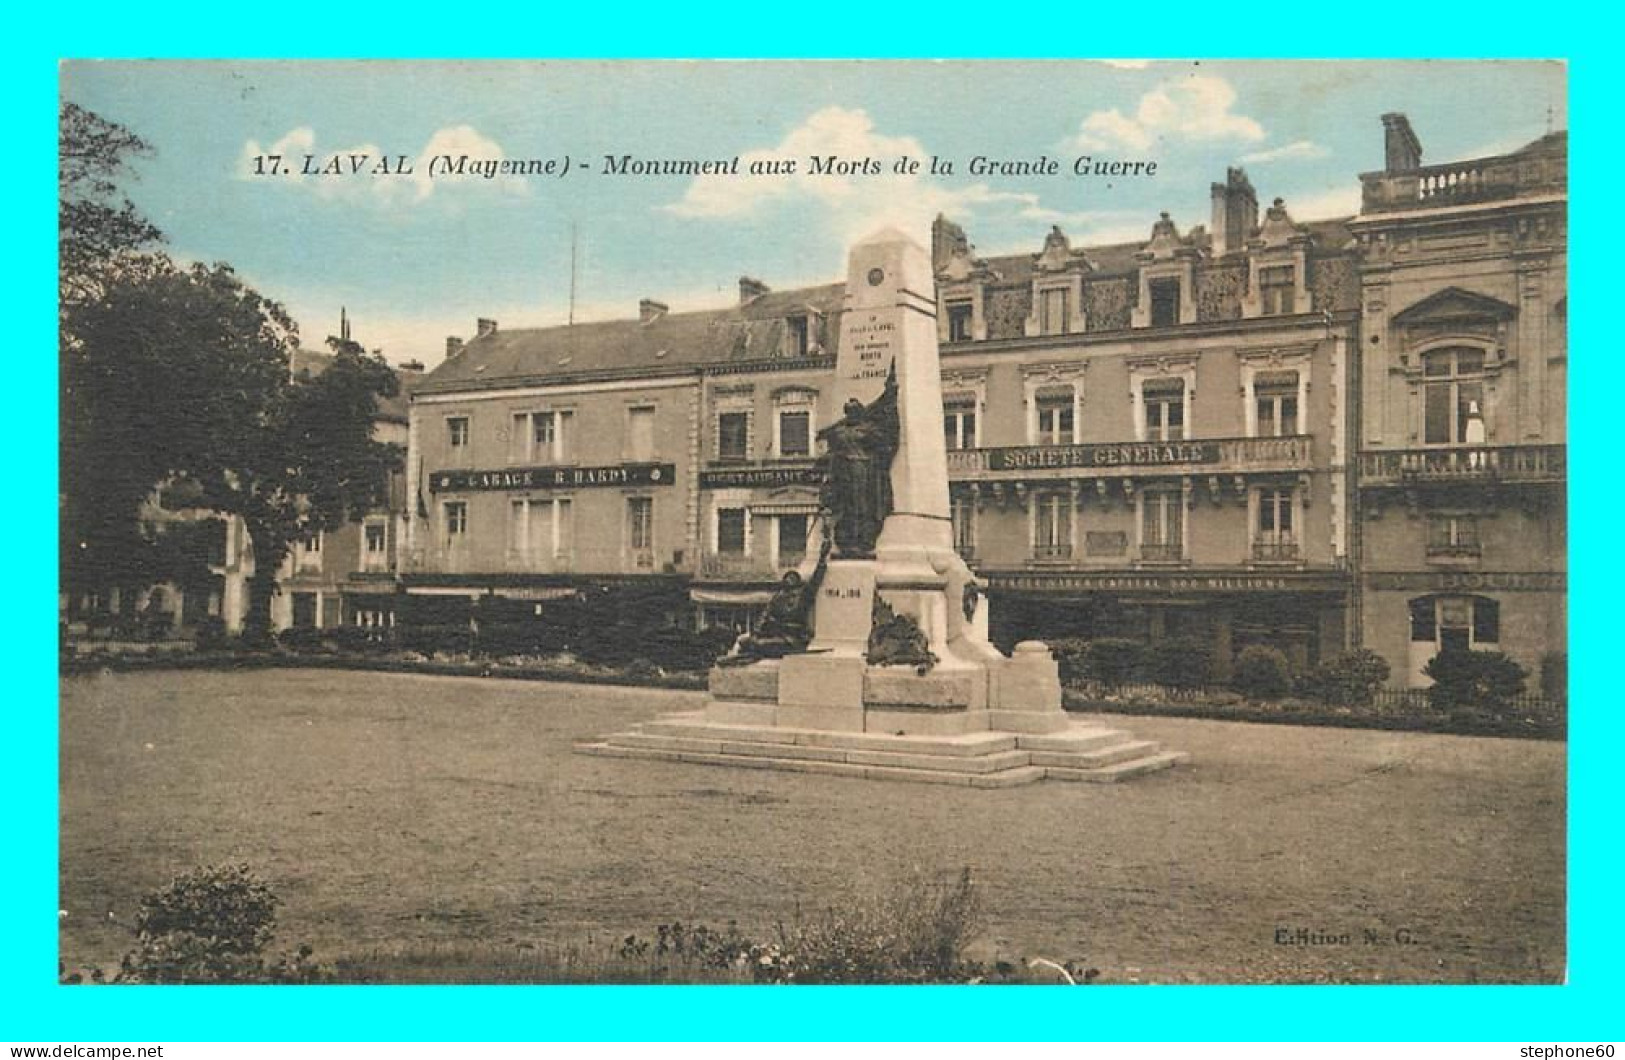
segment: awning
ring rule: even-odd
[[[769,590],[738,590],[693,588],[690,592],[691,599],[694,603],[740,606],[759,606],[767,604],[773,596],[773,592]]]

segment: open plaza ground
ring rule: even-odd
[[[985,790],[575,755],[571,745],[671,711],[699,708],[701,693],[318,670],[162,672],[65,678],[61,692],[61,956],[70,967],[117,964],[141,896],[196,865],[247,862],[282,897],[278,945],[312,944],[323,962],[459,947],[613,946],[622,937],[681,920],[770,938],[777,923],[919,870],[949,876],[968,866],[984,895],[986,928],[978,956],[1075,960],[1101,971],[1100,982],[1556,982],[1564,979],[1565,747],[1562,743],[1154,718],[1092,717],[1193,755],[1190,765],[1114,786],[1050,781],[1011,790]]]

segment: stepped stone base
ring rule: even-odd
[[[575,746],[579,753],[613,756],[989,788],[1015,787],[1044,779],[1114,782],[1162,770],[1188,760],[1188,754],[1164,751],[1157,743],[1136,740],[1128,733],[1070,719],[1061,731],[1038,733],[985,730],[944,734],[892,735],[887,733],[788,727],[755,715],[746,704],[733,704],[739,710],[720,721],[714,704],[712,710],[666,715],[623,732]]]

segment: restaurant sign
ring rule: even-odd
[[[429,478],[431,491],[489,491],[610,487],[659,486],[671,484],[675,477],[675,464],[625,464],[616,466],[510,468],[491,470],[441,470],[432,472]]]
[[[701,489],[779,488],[793,486],[820,486],[824,479],[823,472],[816,466],[792,467],[740,468],[708,470],[700,472],[699,483]]]

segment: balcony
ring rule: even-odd
[[[1424,482],[1463,482],[1560,483],[1566,479],[1566,447],[1562,445],[1509,445],[1494,446],[1420,449],[1362,452],[1359,457],[1360,481],[1363,486],[1401,485]]]
[[[1409,171],[1362,174],[1362,213],[1420,209],[1510,200],[1543,193],[1560,194],[1567,190],[1567,160],[1565,151],[1556,148],[1417,168]]]
[[[1148,543],[1141,545],[1140,552],[1141,562],[1158,563],[1173,563],[1182,562],[1184,558],[1182,544],[1169,544]]]
[[[1312,455],[1311,435],[1279,437],[1232,438],[1005,447],[951,450],[947,454],[947,468],[952,481],[1020,479],[1130,478],[1151,473],[1206,475],[1310,470]]]
[[[1303,558],[1298,542],[1282,539],[1280,540],[1257,540],[1252,543],[1252,558],[1254,562],[1265,563],[1297,563]]]
[[[1477,542],[1453,542],[1429,541],[1426,546],[1426,558],[1431,562],[1447,563],[1478,560],[1482,555],[1482,545]]]
[[[1041,544],[1033,546],[1031,560],[1036,563],[1056,563],[1069,561],[1072,557],[1073,551],[1071,544]]]
[[[725,553],[702,556],[699,565],[699,578],[704,581],[721,582],[761,583],[777,581],[790,566],[777,566],[769,560],[748,554]]]

